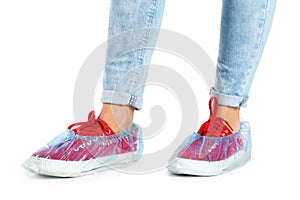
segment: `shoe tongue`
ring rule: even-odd
[[[103,135],[106,136],[112,135],[115,134],[115,133],[104,120],[99,117],[98,120],[103,131]]]
[[[215,97],[211,97],[210,102],[209,100],[210,119],[202,125],[198,131],[199,134],[203,136],[223,137],[229,135],[233,133],[233,130],[229,123],[227,121],[220,117],[217,117],[218,101],[219,100]]]
[[[206,136],[220,137],[224,137],[229,135],[233,133],[231,128],[229,125],[229,127],[227,126],[228,122],[227,122],[223,119],[218,117],[218,118],[211,119],[209,124],[208,128],[204,134]]]
[[[226,126],[227,123],[224,119],[220,118],[213,118],[215,119],[210,119],[202,125],[198,131],[198,135],[199,134],[203,136],[221,137],[224,137],[229,135],[233,133],[233,132],[230,126]]]

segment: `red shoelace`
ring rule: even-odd
[[[204,123],[202,125],[198,131],[199,134],[203,136],[223,137],[227,136],[233,133],[233,129],[227,121],[220,117],[217,117],[218,101],[219,100],[215,97],[211,97],[210,101],[209,102],[210,115],[210,119]]]
[[[108,125],[105,121],[100,118],[96,118],[95,116],[95,112],[93,111],[91,111],[88,116],[88,121],[84,122],[79,122],[72,124],[69,127],[68,125],[68,129],[74,131],[74,133],[79,135],[86,136],[107,136],[115,134],[115,133]]]

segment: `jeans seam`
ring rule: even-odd
[[[270,0],[266,0],[266,3],[264,7],[263,12],[264,12],[262,16],[263,22],[262,20],[262,25],[258,34],[259,34],[260,37],[259,38],[256,45],[256,49],[255,47],[252,53],[251,56],[252,57],[256,57],[259,52],[261,51],[263,39],[264,37],[264,32],[266,23],[267,13],[268,13],[267,10],[269,6],[270,2]],[[252,74],[249,77],[249,79],[253,79],[254,74],[256,70],[254,70]],[[245,86],[243,89],[244,90],[248,90]],[[259,63],[250,63],[253,64],[257,65]],[[241,91],[244,93],[245,93],[245,91]]]
[[[129,103],[132,104],[133,104],[136,98],[135,99],[135,95],[133,95],[134,90],[139,79],[140,79],[140,75],[142,72],[142,65],[144,60],[146,48],[147,48],[147,44],[149,40],[151,29],[149,29],[153,23],[153,19],[157,8],[156,1],[154,0],[152,1],[151,2],[151,6],[148,12],[148,16],[146,22],[147,23],[146,30],[145,34],[142,40],[142,44],[140,53],[137,59],[137,65],[135,69],[134,70],[133,76],[131,79],[131,83],[129,87],[130,95],[132,96]]]
[[[267,10],[268,9],[270,0],[267,0],[264,10],[263,24],[261,28],[260,37],[260,39],[258,43],[258,47],[261,48],[262,43],[263,39],[263,32],[264,32],[263,30],[265,29],[267,14],[268,13]]]

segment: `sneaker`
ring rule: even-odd
[[[32,155],[28,160],[24,162],[23,167],[29,171],[39,174],[60,177],[74,177],[86,175],[93,173],[97,171],[117,166],[126,165],[135,161],[141,157],[143,149],[143,143],[141,137],[141,128],[134,123],[131,128],[121,133],[114,133],[106,123],[106,122],[99,118],[96,118],[94,111],[90,111],[87,122],[80,122],[70,125],[67,130],[55,138],[44,147]]]
[[[240,130],[234,133],[228,122],[221,118],[216,116],[218,101],[216,97],[212,97],[210,100],[209,105],[211,115],[209,120],[202,125],[198,131],[187,138],[174,153],[168,164],[168,170],[175,174],[182,174],[202,176],[212,176],[221,174],[246,164],[250,159],[251,153],[251,149],[250,126],[248,122],[241,120],[240,126]]]

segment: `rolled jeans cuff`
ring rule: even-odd
[[[219,105],[234,107],[246,107],[247,105],[248,97],[237,96],[235,95],[230,95],[219,92],[214,89],[216,88],[211,88],[210,93],[211,96],[213,96],[217,97]]]
[[[143,101],[142,97],[137,97],[136,95],[132,95],[124,93],[113,91],[104,90],[102,93],[101,99],[102,103],[106,103],[113,104],[130,106],[134,107],[136,110],[140,110],[142,107],[142,101]]]

